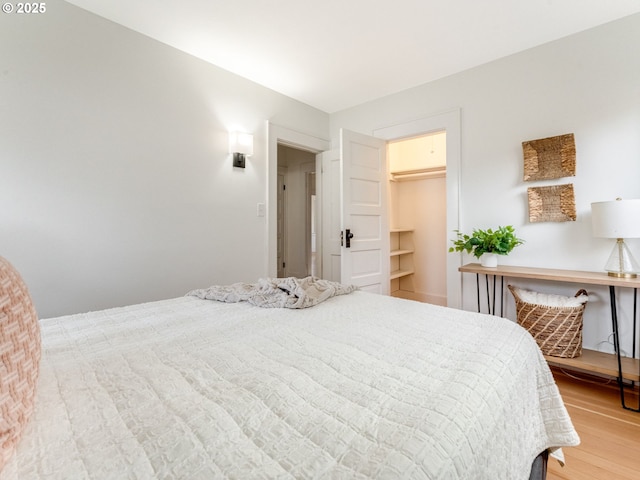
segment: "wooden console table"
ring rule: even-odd
[[[640,286],[640,278],[630,279],[612,277],[603,272],[593,272],[511,266],[499,266],[494,268],[484,267],[477,263],[472,263],[460,267],[459,271],[465,273],[476,273],[478,311],[481,311],[480,288],[480,275],[484,275],[486,286],[487,307],[490,313],[496,314],[496,278],[500,276],[500,316],[503,312],[504,292],[504,278],[534,279],[583,285],[609,286],[612,328],[614,343],[615,354],[611,354],[585,349],[580,357],[568,358],[545,356],[548,363],[552,365],[615,377],[619,386],[622,406],[626,409],[640,412],[640,398],[638,402],[638,408],[633,408],[626,405],[625,396],[625,380],[631,382],[630,387],[635,390],[636,383],[640,385],[640,359],[634,359],[636,352],[637,308],[637,290]],[[618,333],[618,323],[615,287],[633,288],[633,350],[632,357],[622,357],[620,353],[620,343]],[[491,296],[489,277],[493,277],[493,292]]]

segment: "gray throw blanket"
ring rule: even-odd
[[[260,279],[256,284],[238,283],[227,285],[215,285],[205,289],[200,289],[189,292],[186,296],[194,296],[204,299],[231,303],[244,301],[259,307],[272,308],[292,308],[296,309],[314,306],[333,296],[351,293],[358,288],[353,285],[346,285],[309,276],[301,279],[293,277],[281,278],[268,278]]]

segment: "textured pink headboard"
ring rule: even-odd
[[[19,274],[8,261],[0,256],[0,434],[0,472],[9,459],[22,435],[24,427],[29,420],[33,411],[36,385],[41,353],[40,331],[37,314],[26,286]]]

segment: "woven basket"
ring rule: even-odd
[[[582,320],[586,302],[578,306],[571,306],[561,307],[529,303],[521,299],[515,287],[507,285],[513,295],[516,303],[517,322],[532,335],[544,355],[568,358],[573,358],[582,355]],[[587,295],[586,290],[582,289],[577,292],[575,296]]]

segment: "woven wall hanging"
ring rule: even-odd
[[[529,215],[529,221],[533,223],[538,222],[553,222],[576,221],[576,211],[573,184],[565,184],[556,186],[534,187],[528,188]]]
[[[576,154],[574,133],[541,139],[522,142],[524,158],[524,181],[543,180],[554,179],[571,176],[575,176],[576,168]]]

